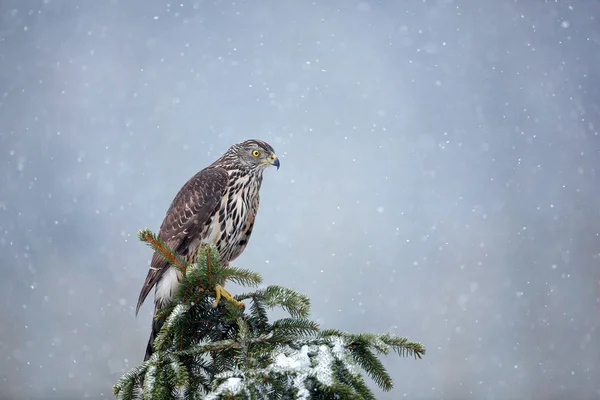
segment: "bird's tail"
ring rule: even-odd
[[[144,361],[148,360],[153,353],[154,349],[153,345],[156,338],[166,319],[162,318],[157,320],[155,317],[159,308],[158,309],[158,304],[156,304],[154,310],[152,321],[151,331],[146,350],[145,354]]]

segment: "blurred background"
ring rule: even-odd
[[[281,284],[312,297],[312,317],[322,325],[351,331],[392,332],[426,344],[429,353],[420,361],[389,356],[384,361],[397,385],[392,392],[375,391],[379,399],[588,399],[600,397],[600,181],[597,173],[600,147],[600,5],[592,1],[409,0],[405,1],[141,1],[1,0],[0,7],[0,399],[111,399],[114,381],[143,360],[152,314],[151,295],[135,319],[134,308],[152,252],[135,238],[139,227],[157,228],[180,185],[238,141],[256,137],[271,142],[281,159],[281,169],[265,172],[261,205],[251,242],[235,265],[260,271],[266,284]]]

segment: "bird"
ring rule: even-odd
[[[263,178],[263,173],[268,166],[280,167],[280,161],[271,145],[261,140],[251,139],[232,145],[224,154],[211,164],[198,172],[183,185],[174,198],[165,215],[157,236],[173,251],[183,257],[186,262],[193,263],[199,248],[203,243],[214,245],[218,251],[221,265],[227,266],[245,250],[253,229],[260,199],[259,193]],[[156,250],[152,257],[149,270],[139,295],[136,310],[136,316],[152,288],[155,287],[154,317],[160,308],[169,302],[175,294],[182,276],[180,270],[166,261]],[[144,361],[148,360],[153,352],[153,343],[164,322],[153,318],[150,336],[146,349]],[[220,285],[217,295],[232,298]]]

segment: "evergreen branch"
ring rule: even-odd
[[[281,307],[289,313],[293,317],[297,317],[304,318],[308,317],[310,309],[310,299],[306,296],[295,291],[287,288],[276,286],[270,286],[265,289],[265,302],[268,307]]]
[[[215,254],[215,252],[218,256],[218,252],[214,247],[207,244],[203,243],[200,247],[197,253],[197,262],[201,265],[206,264],[206,275],[208,279],[208,288],[214,288],[213,279],[213,264],[218,268],[220,267],[219,261]]]
[[[333,336],[342,338],[346,339],[350,338],[351,335],[346,332],[341,331],[336,329],[325,329],[320,331],[319,336],[325,338],[327,338]]]
[[[127,400],[131,398],[127,396],[132,395],[133,387],[133,383],[138,380],[140,376],[144,375],[150,364],[150,360],[147,360],[140,365],[135,367],[123,375],[117,382],[113,387],[113,393],[117,395],[121,394],[123,400]]]
[[[148,244],[156,251],[165,259],[171,264],[179,268],[180,271],[185,272],[186,268],[186,264],[182,257],[173,251],[169,249],[163,241],[156,235],[147,228],[142,228],[138,233],[138,239]]]
[[[316,393],[315,398],[334,399],[363,400],[364,398],[358,394],[356,392],[349,384],[343,383],[339,381],[334,381],[328,386],[325,385],[315,380],[314,384],[314,390]]]
[[[125,400],[130,400],[134,398],[134,388],[135,390],[134,380],[127,380],[121,385],[117,388],[116,384],[113,390],[115,395],[119,395],[120,393],[120,399]]]
[[[228,339],[220,341],[198,344],[191,346],[187,349],[181,350],[173,353],[179,356],[190,355],[197,355],[209,353],[213,351],[217,351],[236,348],[234,347],[239,347],[239,342],[238,344],[235,340]]]
[[[168,361],[170,362],[170,366],[173,372],[174,372],[172,384],[173,386],[177,387],[186,388],[189,384],[189,374],[186,366],[181,363],[179,359],[175,355],[169,354]]]
[[[142,385],[144,396],[144,400],[147,399],[149,394],[154,393],[155,386],[156,380],[156,375],[158,371],[156,364],[151,364],[144,374],[144,379]]]
[[[373,346],[382,354],[388,354],[389,350],[386,346],[390,348],[401,357],[413,356],[417,359],[421,359],[426,352],[426,348],[421,343],[415,342],[409,342],[407,338],[386,333],[386,334],[377,335],[366,333],[357,335],[353,335],[334,329],[327,329],[319,332],[319,336],[324,338],[334,336],[344,337],[348,340],[358,336],[362,340],[372,341]]]
[[[376,400],[376,398],[372,392],[366,384],[363,378],[360,374],[352,374],[350,373],[348,374],[351,378],[352,385],[354,389],[363,399],[368,400]]]
[[[361,333],[359,334],[354,334],[353,336],[355,341],[360,342],[374,349],[380,354],[388,355],[390,347],[383,341],[381,340],[380,335],[376,335],[371,333]]]
[[[236,363],[239,365],[244,365],[248,358],[248,340],[251,336],[250,328],[247,323],[243,318],[237,318],[236,322],[238,330],[237,333],[237,340],[239,343],[241,345],[233,349],[235,356]]]
[[[357,398],[368,400],[376,400],[376,399],[372,392],[365,383],[363,378],[358,374],[351,373],[344,362],[343,360],[337,359],[332,363],[332,370],[337,382],[345,382],[341,386],[338,384],[333,385],[336,391],[345,390],[342,388],[350,386],[353,392],[348,394],[349,398],[354,395]]]
[[[251,337],[253,338],[248,339],[248,343],[253,344],[268,343],[279,340],[279,339],[274,337],[273,333],[269,333],[267,334],[262,334],[256,337]]]
[[[415,359],[421,359],[426,352],[426,348],[421,343],[415,342],[409,342],[407,338],[403,337],[395,336],[389,334],[385,334],[380,336],[381,340],[391,347],[399,356],[403,357],[410,356],[414,356]]]
[[[252,293],[248,293],[235,296],[238,301],[242,301],[248,298],[253,298],[254,301],[260,301],[264,303],[265,307],[271,308],[280,307],[287,311],[292,317],[306,318],[309,314],[310,308],[310,299],[306,296],[294,290],[279,286],[271,285],[264,289]]]
[[[247,323],[242,318],[238,318],[237,317],[236,322],[238,329],[237,337],[241,342],[243,345],[249,337],[250,335],[250,331]]]
[[[425,346],[388,333],[381,335],[369,333],[354,334],[334,329],[319,330],[319,326],[309,319],[310,301],[308,297],[285,287],[271,286],[245,294],[235,296],[236,300],[252,299],[247,309],[237,307],[228,301],[219,303],[218,307],[213,306],[214,284],[229,281],[243,285],[256,285],[263,281],[260,275],[250,270],[221,265],[217,248],[206,243],[200,246],[194,263],[186,263],[149,230],[144,229],[139,232],[140,238],[166,259],[184,272],[178,289],[170,302],[157,311],[157,317],[165,320],[154,343],[156,350],[148,360],[124,374],[114,386],[114,393],[123,400],[144,399],[155,400],[243,399],[254,398],[285,399],[306,396],[316,399],[375,399],[374,395],[365,382],[364,375],[369,375],[379,387],[386,391],[392,388],[392,380],[378,357],[394,352],[401,356],[410,355],[420,359],[425,353]],[[270,323],[267,310],[275,308],[284,309],[290,316]]]
[[[173,372],[169,364],[165,362],[159,358],[160,361],[157,365],[156,384],[154,386],[152,393],[152,398],[157,400],[170,399],[173,392],[174,392],[175,388],[172,384],[173,380]]]
[[[154,341],[154,346],[157,351],[159,351],[162,349],[167,338],[171,335],[172,331],[176,326],[181,324],[186,314],[189,309],[189,306],[185,304],[177,304],[170,313],[168,317],[163,325]]]
[[[388,391],[393,388],[393,384],[392,379],[381,362],[373,353],[370,348],[370,343],[363,340],[355,338],[353,342],[349,343],[347,347],[350,351],[350,353],[355,361],[365,370],[381,389]]]
[[[250,306],[250,311],[251,319],[250,323],[254,321],[261,333],[265,332],[268,322],[267,312],[265,307],[262,301],[256,296],[252,296],[252,302]]]
[[[247,341],[249,345],[269,345],[264,352],[265,348],[260,348],[258,351],[256,347],[254,350],[256,355],[260,358],[265,362],[269,362],[271,353],[275,350],[279,348],[295,348],[294,344],[299,339],[293,335],[275,335],[272,333],[268,334],[264,334],[257,337],[251,338]],[[260,349],[264,350],[261,353]]]
[[[272,333],[275,335],[292,335],[297,337],[300,336],[310,336],[315,335],[318,330],[318,324],[314,322],[307,319],[299,318],[286,318],[276,321],[272,326]]]
[[[224,268],[221,274],[227,280],[233,281],[234,283],[245,286],[256,286],[262,282],[262,278],[260,274],[254,272],[247,269],[243,269],[235,267],[231,267]]]

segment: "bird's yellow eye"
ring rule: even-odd
[[[252,155],[255,157],[259,157],[261,154],[262,153],[258,150],[253,150]]]

